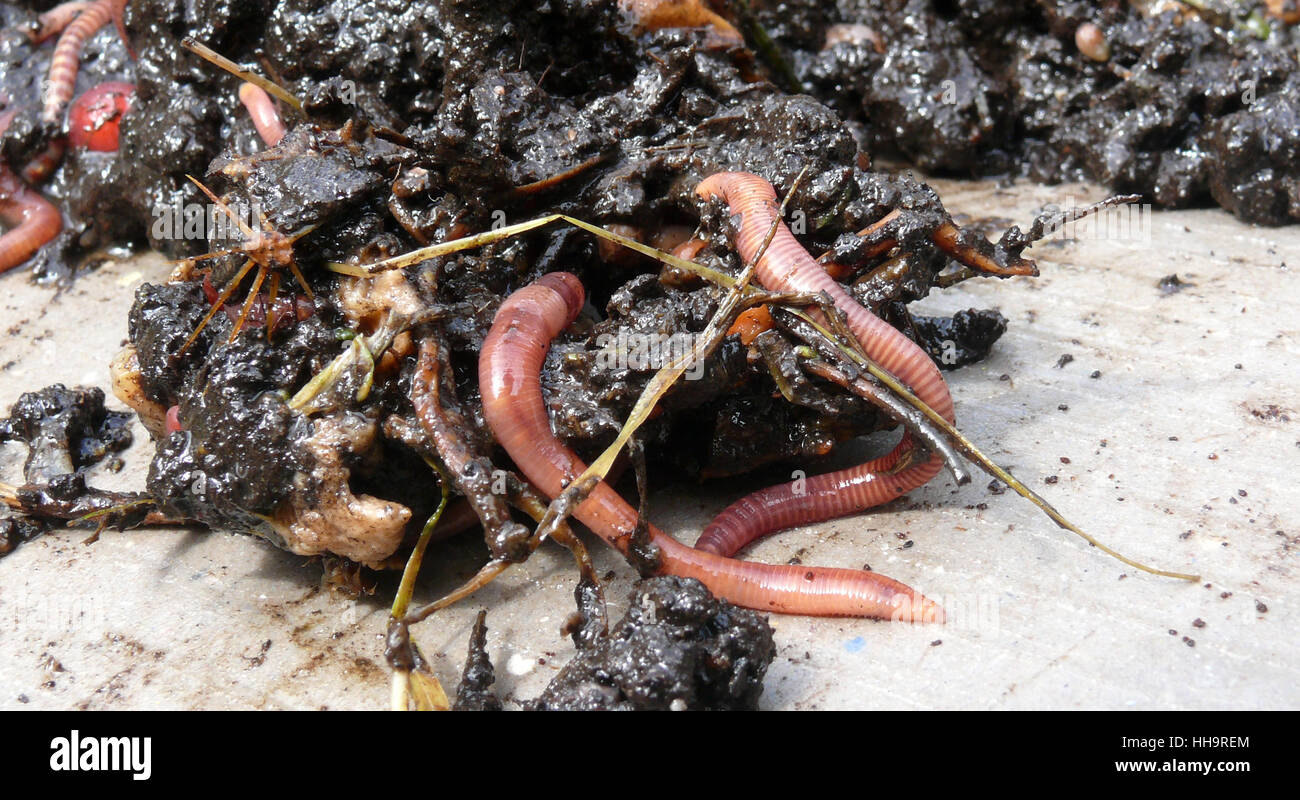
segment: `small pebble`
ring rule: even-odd
[[[1111,49],[1102,30],[1095,23],[1087,22],[1079,25],[1075,33],[1075,43],[1080,53],[1092,60],[1100,63],[1108,61],[1111,56]]]

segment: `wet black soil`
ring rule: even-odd
[[[789,54],[802,86],[853,122],[862,146],[875,154],[893,154],[934,173],[958,175],[1016,174],[1047,182],[1087,178],[1169,208],[1216,203],[1246,221],[1274,225],[1300,220],[1296,154],[1300,143],[1300,89],[1295,28],[1266,13],[1263,2],[1148,3],[1136,2],[1048,2],[843,0],[832,5],[809,1],[759,5],[759,16]],[[1083,26],[1095,26],[1105,47],[1080,49],[1075,37]]]
[[[78,93],[107,80],[133,81],[138,91],[117,154],[72,149],[44,191],[67,210],[68,229],[36,258],[37,275],[63,276],[81,254],[108,243],[145,243],[170,255],[198,251],[195,238],[159,234],[161,210],[203,201],[184,175],[203,175],[218,155],[255,153],[261,146],[236,96],[237,81],[180,46],[186,34],[279,80],[304,100],[307,117],[330,129],[352,118],[398,132],[437,168],[386,199],[370,193],[417,240],[445,237],[451,219],[475,227],[498,209],[513,218],[521,206],[555,208],[646,226],[689,211],[687,193],[698,177],[720,168],[758,168],[782,185],[808,160],[847,167],[859,159],[889,156],[942,175],[1020,175],[1047,181],[1088,178],[1170,208],[1215,202],[1247,221],[1277,225],[1300,218],[1300,111],[1295,29],[1267,12],[1263,2],[1137,3],[852,0],[714,4],[748,33],[749,49],[729,48],[704,29],[641,30],[612,0],[535,3],[351,1],[320,6],[299,0],[245,0],[195,5],[166,0],[133,0],[125,13],[135,61],[110,25],[88,40],[77,82]],[[0,110],[18,110],[0,149],[8,163],[22,165],[59,133],[38,121],[40,85],[54,44],[33,45],[24,31],[54,0],[5,6],[0,13]],[[817,169],[819,189],[806,198],[822,227],[845,180]],[[1105,59],[1081,52],[1075,36],[1083,26],[1096,26]],[[545,182],[583,165],[577,181]]]
[[[133,440],[129,428],[132,414],[107,410],[104,405],[105,394],[99,387],[68,389],[59,383],[41,390],[23,394],[11,408],[9,417],[0,421],[0,442],[16,441],[26,445],[28,453],[24,468],[25,481],[34,484],[48,483],[54,477],[89,468],[111,454],[125,450]]]
[[[763,690],[762,680],[775,654],[771,628],[761,615],[714,598],[701,583],[693,579],[663,577],[644,580],[635,585],[628,599],[628,612],[607,635],[575,656],[529,707],[540,710],[755,710]],[[471,647],[470,664],[481,664],[482,657]]]
[[[105,409],[105,393],[98,387],[69,389],[59,383],[38,391],[24,393],[11,408],[9,417],[0,420],[0,442],[18,442],[27,449],[22,483],[6,489],[4,501],[9,508],[0,517],[0,556],[6,555],[21,543],[44,532],[48,520],[71,521],[95,514],[101,522],[119,524],[142,519],[151,503],[144,495],[97,491],[87,484],[87,471],[109,459],[116,459],[132,442],[130,427],[133,414]]]

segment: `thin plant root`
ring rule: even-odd
[[[1072,532],[1109,555],[1141,571],[1160,576],[1198,582],[1201,576],[1157,569],[1131,559],[1106,546],[1070,522],[1046,500],[1026,486],[1006,469],[996,464],[941,415],[922,401],[895,377],[857,349],[845,346],[827,331],[821,331],[822,335],[846,356],[923,414],[948,437],[954,447],[988,474],[1000,479],[1019,494],[1032,502],[1060,527]],[[816,321],[806,320],[810,324],[816,326]]]
[[[192,37],[186,37],[181,42],[182,46],[213,64],[246,82],[253,84],[293,107],[296,111],[301,112],[303,108],[301,100],[274,82],[264,77],[242,67],[203,44]]]
[[[409,626],[424,620],[437,611],[448,607],[470,596],[493,581],[511,567],[515,562],[502,559],[494,559],[486,564],[466,582],[446,595],[419,608],[400,618],[402,623]],[[583,581],[599,588],[599,582],[589,555],[581,541],[565,523],[561,522],[544,530],[540,523],[527,543],[530,553],[535,551],[546,538],[552,538],[570,550],[574,557]],[[534,492],[516,479],[516,487],[512,492],[512,503],[539,522],[545,518],[549,507]]]
[[[390,611],[389,640],[389,662],[394,665],[392,680],[392,710],[408,710],[411,697],[415,699],[416,708],[420,710],[445,710],[451,707],[440,684],[432,674],[418,672],[418,666],[423,660],[409,637],[409,631],[401,622],[407,612],[426,549],[440,520],[450,501],[450,482],[441,466],[430,462],[440,479],[441,495],[439,504],[425,525],[408,559]],[[400,649],[404,652],[393,652]]]

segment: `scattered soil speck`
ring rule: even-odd
[[[1176,273],[1161,278],[1157,285],[1162,295],[1166,296],[1178,293],[1186,288],[1195,286],[1195,284],[1190,282],[1181,280]]]

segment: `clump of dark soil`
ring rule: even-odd
[[[961,0],[957,2],[848,0],[830,5],[818,2],[756,3],[759,17],[789,55],[803,87],[855,124],[863,149],[904,159],[934,173],[961,175],[1017,174],[1048,182],[1088,178],[1170,208],[1215,202],[1246,221],[1274,225],[1300,220],[1300,75],[1295,28],[1268,13],[1265,2],[1182,3]],[[1104,48],[1081,50],[1075,38],[1085,25],[1099,30]]]
[[[771,628],[761,615],[717,599],[696,579],[660,577],[639,581],[629,596],[627,614],[604,636],[585,646],[536,699],[525,704],[533,710],[756,710],[763,689],[762,680],[775,654]],[[482,614],[473,632],[461,687],[457,694],[456,708],[466,710],[500,709],[500,703],[489,689],[493,681],[492,665],[486,654]]]
[[[133,442],[129,427],[133,414],[105,409],[105,393],[97,387],[69,389],[59,383],[37,391],[23,394],[12,407],[8,417],[0,421],[0,442],[19,442],[27,448],[23,484],[11,488],[12,495],[4,498],[5,503],[23,516],[0,517],[0,557],[24,542],[44,532],[46,520],[67,520],[121,506],[117,519],[143,516],[142,496],[93,490],[86,484],[86,471],[110,456],[126,449]]]
[[[45,484],[57,476],[73,473],[92,466],[110,454],[125,450],[133,440],[128,426],[133,416],[129,412],[109,411],[104,407],[105,393],[98,387],[68,389],[60,383],[35,392],[24,393],[13,406],[8,417],[0,421],[0,442],[17,441],[27,446],[28,453],[24,468],[25,480],[32,484]]]
[[[0,556],[7,555],[24,542],[37,537],[46,531],[47,526],[41,521],[23,517],[6,517],[0,517]]]
[[[1006,330],[1008,320],[995,310],[968,309],[957,313],[950,317],[915,316],[916,338],[941,368],[951,369],[980,361],[986,357],[996,342]]]
[[[212,272],[140,289],[129,328],[140,388],[157,415],[171,408],[176,429],[160,433],[148,489],[170,516],[260,531],[295,550],[281,524],[268,532],[266,518],[285,515],[288,496],[307,506],[361,489],[417,509],[427,504],[428,468],[411,444],[365,433],[373,429],[419,431],[409,400],[412,360],[399,355],[378,375],[368,399],[339,402],[332,417],[288,408],[288,400],[359,336],[372,334],[401,297],[436,315],[438,334],[448,345],[453,387],[476,441],[491,442],[478,402],[476,357],[496,309],[507,294],[550,270],[566,269],[582,278],[594,309],[580,335],[554,343],[542,374],[557,435],[585,455],[609,444],[658,364],[611,367],[601,361],[602,342],[649,334],[698,334],[718,307],[721,291],[697,281],[671,279],[644,257],[612,258],[588,234],[562,226],[425,261],[382,291],[325,269],[327,262],[364,263],[558,209],[650,242],[667,230],[704,224],[713,244],[702,257],[733,273],[740,267],[727,239],[725,213],[699,205],[692,191],[702,177],[721,170],[759,170],[785,192],[805,167],[808,175],[794,198],[810,249],[835,247],[860,262],[851,233],[901,207],[897,238],[910,261],[901,279],[872,289],[896,310],[925,295],[950,262],[930,238],[947,216],[933,190],[911,177],[863,170],[851,127],[814,98],[783,93],[743,51],[712,43],[707,29],[640,30],[611,2],[489,4],[474,2],[247,4],[219,12],[140,0],[127,20],[140,60],[137,104],[123,122],[118,168],[155,213],[203,199],[186,174],[195,174],[235,209],[256,208],[279,233],[310,230],[292,249],[307,285],[282,275],[306,312],[301,322],[267,336],[250,324],[231,339],[231,319],[217,313],[188,347],[216,293],[246,262],[242,253],[197,263]],[[709,359],[704,380],[685,381],[664,400],[665,414],[641,429],[653,462],[683,474],[727,475],[776,461],[819,458],[837,444],[889,422],[859,401],[818,408],[790,404],[774,392],[770,373],[733,337]],[[280,81],[305,100],[304,116],[282,106],[290,131],[276,147],[263,146],[235,97],[238,82],[180,47],[187,33],[238,61],[269,63]],[[151,245],[174,255],[228,250],[227,232],[201,219],[199,225],[150,225]],[[362,426],[328,470],[312,446],[345,418]],[[966,360],[986,351],[1001,329],[987,327]],[[191,130],[182,153],[170,131]]]

